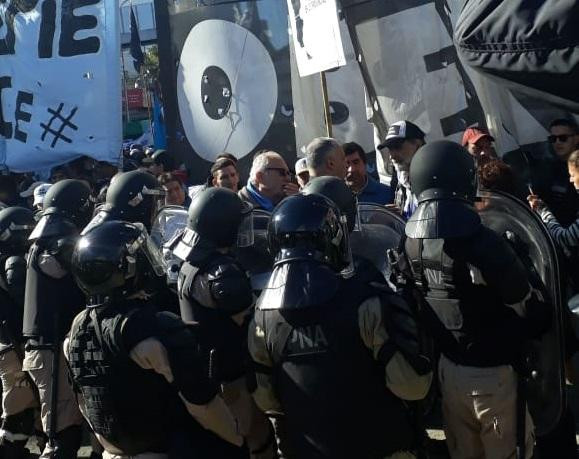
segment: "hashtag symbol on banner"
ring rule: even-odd
[[[51,148],[54,148],[57,142],[61,140],[68,143],[72,143],[71,139],[63,134],[64,130],[67,128],[75,130],[78,130],[78,126],[71,122],[78,109],[76,106],[67,116],[63,116],[62,112],[64,107],[64,103],[60,103],[59,107],[55,110],[49,107],[47,110],[52,116],[48,123],[40,123],[40,125],[44,130],[40,140],[44,141],[48,133],[53,136]],[[58,129],[54,128],[58,125]],[[55,127],[52,126],[54,122]]]

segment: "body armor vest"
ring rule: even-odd
[[[45,249],[45,240],[39,240],[30,248],[26,280],[26,286],[22,335],[29,338],[41,339],[45,342],[50,343],[55,340],[62,341],[70,328],[73,318],[84,308],[85,296],[79,288],[70,273],[59,279],[52,278],[42,272],[38,264],[39,257]]]
[[[256,310],[255,317],[256,325],[265,331],[266,344],[272,357],[274,390],[285,414],[292,449],[296,449],[296,457],[344,459],[348,458],[373,459],[383,458],[399,450],[413,450],[414,435],[404,403],[389,391],[385,382],[385,363],[377,362],[360,337],[358,310],[362,302],[375,293],[366,285],[350,280],[343,281],[332,299],[322,305],[299,308]]]
[[[242,376],[246,371],[249,360],[249,355],[247,349],[247,322],[242,326],[237,325],[232,319],[228,312],[217,309],[212,300],[208,283],[203,284],[207,291],[198,292],[193,296],[193,287],[196,277],[205,275],[205,266],[197,267],[185,262],[182,266],[179,274],[178,287],[181,315],[184,321],[194,322],[198,323],[198,330],[205,342],[210,344],[214,352],[215,377],[220,381],[232,381]],[[230,257],[223,257],[223,261],[231,262]]]
[[[9,256],[3,255],[0,258],[0,322],[3,322],[0,326],[0,343],[10,345],[21,343],[22,339],[23,303],[25,298],[15,298],[14,293],[25,292],[23,286],[9,286],[7,280],[5,266]]]
[[[430,308],[425,308],[425,313],[430,329],[441,352],[458,364],[479,367],[485,367],[512,364],[516,361],[524,334],[521,329],[522,321],[513,310],[505,305],[496,288],[474,282],[471,269],[484,270],[484,266],[472,266],[466,261],[469,255],[461,245],[461,258],[453,258],[447,249],[452,240],[436,239],[417,239],[408,238],[404,246],[416,284],[423,294]],[[502,256],[489,249],[487,257]],[[474,239],[472,245],[477,243]]]
[[[177,414],[181,415],[183,407],[176,393],[162,375],[139,367],[122,348],[121,325],[128,314],[122,314],[111,305],[84,310],[75,320],[71,330],[69,348],[69,366],[75,390],[82,395],[85,405],[85,413],[93,430],[128,456],[146,452],[166,452],[169,447],[169,439]]]

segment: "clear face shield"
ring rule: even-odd
[[[36,225],[19,225],[11,222],[9,226],[0,233],[0,242],[5,242],[9,240],[14,232],[22,231],[26,231],[30,232],[34,229]]]
[[[251,247],[254,243],[254,216],[251,207],[247,207],[244,211],[242,220],[238,228],[237,240],[236,245],[239,248]]]
[[[344,263],[345,267],[341,270],[340,275],[346,279],[351,278],[355,274],[355,270],[350,242],[349,237],[348,225],[346,216],[340,216],[341,228],[341,233],[331,242],[338,245],[339,245],[341,249]]]
[[[355,198],[355,214],[354,219],[355,217],[354,227],[353,231],[362,231],[361,217],[360,214],[360,204],[359,206],[357,195]]]
[[[146,257],[156,275],[161,276],[165,274],[166,268],[166,263],[158,246],[156,245],[148,234],[144,225],[140,223],[133,223],[133,225],[140,229],[140,235],[135,241],[127,246],[128,255],[127,260],[131,263],[131,256],[134,260],[134,267],[136,270],[136,259],[139,251],[141,251]]]
[[[177,206],[164,206],[156,216],[151,231],[151,239],[161,252],[166,268],[167,284],[172,285],[177,284],[177,279],[182,260],[173,254],[173,250],[185,230],[187,223],[187,212],[184,208]]]

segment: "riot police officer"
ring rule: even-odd
[[[274,269],[268,285],[261,294],[249,332],[249,349],[256,366],[258,388],[253,397],[265,412],[285,417],[288,451],[281,451],[289,458],[353,458],[414,457],[415,436],[402,400],[420,400],[427,393],[432,377],[430,363],[419,354],[416,324],[407,324],[403,327],[393,319],[394,310],[408,308],[403,300],[390,292],[375,288],[354,276],[345,279],[342,274],[351,263],[347,224],[334,203],[320,194],[289,196],[274,209],[268,231],[270,251],[276,254]]]
[[[2,382],[2,424],[0,432],[0,456],[7,459],[14,459],[27,457],[25,446],[27,440],[34,430],[34,416],[37,405],[33,386],[27,375],[22,370],[23,351],[22,328],[22,319],[26,271],[26,262],[25,255],[28,248],[28,237],[36,223],[33,212],[28,209],[20,207],[11,207],[0,211],[0,375]]]
[[[251,206],[243,203],[236,193],[224,188],[211,188],[201,192],[195,199],[189,209],[188,226],[173,253],[185,261],[181,267],[178,281],[181,315],[184,320],[197,322],[211,340],[215,355],[216,366],[219,380],[222,384],[222,395],[240,424],[253,458],[274,458],[274,438],[271,425],[266,417],[257,408],[248,390],[245,377],[248,371],[247,340],[248,317],[254,302],[253,293],[249,279],[232,254],[232,250],[242,238],[247,243],[251,242]]]
[[[118,173],[114,176],[106,192],[106,199],[104,204],[83,231],[83,235],[105,221],[119,220],[142,223],[149,231],[156,213],[159,208],[165,193],[153,175],[140,170]]]
[[[424,294],[427,305],[424,309],[426,321],[441,352],[439,372],[446,437],[451,457],[515,457],[517,431],[517,375],[514,369],[520,361],[523,342],[541,334],[549,323],[549,316],[543,304],[533,295],[525,268],[505,239],[483,225],[473,205],[476,192],[474,160],[463,147],[453,142],[439,141],[422,146],[411,161],[410,182],[420,204],[406,225],[405,255],[416,284]],[[524,406],[518,425],[526,424],[526,431],[517,433],[526,439],[520,447],[526,449],[526,457],[531,457],[533,449],[532,422]]]
[[[210,351],[195,327],[185,325],[176,315],[166,312],[159,313],[143,289],[147,279],[146,272],[163,270],[161,255],[155,252],[143,225],[117,221],[107,221],[81,237],[73,253],[72,268],[74,277],[88,298],[87,307],[74,319],[69,337],[64,347],[74,388],[78,393],[83,414],[109,456],[119,457],[146,457],[153,453],[155,458],[220,457],[227,459],[236,457],[243,440],[238,434],[234,419],[218,394],[218,386],[212,378]],[[191,445],[183,446],[184,441],[190,441]]]
[[[29,238],[33,241],[29,253],[27,269],[23,327],[23,336],[27,338],[25,358],[23,368],[28,371],[38,389],[41,407],[42,426],[49,439],[41,457],[74,458],[80,445],[82,417],[77,407],[76,400],[66,376],[65,362],[61,358],[62,351],[61,346],[74,317],[83,308],[84,296],[75,283],[69,271],[72,252],[80,231],[86,225],[92,213],[89,188],[83,181],[67,179],[52,186],[45,196],[42,216]]]
[[[84,235],[105,221],[118,220],[141,223],[150,231],[157,212],[164,203],[165,192],[152,174],[141,170],[137,170],[118,174],[114,176],[107,190],[105,204],[101,206],[96,214],[81,233]],[[177,313],[179,309],[178,298],[168,285],[164,274],[160,276],[152,274],[147,285],[147,293],[154,296],[153,302],[159,309]]]

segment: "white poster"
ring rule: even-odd
[[[367,120],[364,89],[364,83],[352,44],[349,35],[348,29],[344,21],[340,21],[341,31],[347,64],[334,71],[326,73],[328,92],[333,125],[333,137],[342,143],[354,141],[362,146],[366,152],[374,151],[374,140],[373,125]],[[302,78],[298,76],[294,47],[290,45],[290,51],[292,71],[292,92],[297,156],[304,156],[306,146],[313,138],[326,135],[326,130],[319,75],[312,75]]]
[[[337,11],[336,0],[287,0],[290,24],[293,34],[293,42],[299,73],[301,77],[346,65],[346,61],[343,48]]]
[[[85,155],[95,159],[114,163],[118,162],[122,140],[121,103],[120,36],[118,20],[118,0],[42,0],[29,2],[0,2],[0,166],[15,172],[33,171],[47,169]]]

